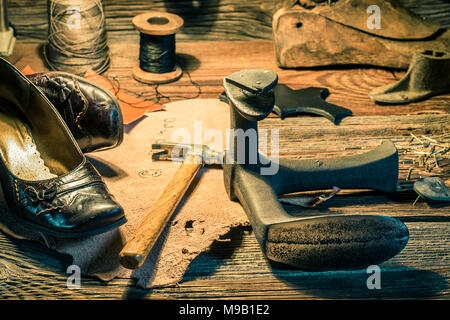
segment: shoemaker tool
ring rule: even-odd
[[[434,203],[450,202],[450,191],[447,187],[445,183],[441,178],[437,177],[426,177],[420,179],[414,183],[413,187],[415,192],[418,194],[418,198],[422,198],[429,202]]]
[[[275,105],[272,111],[282,119],[289,115],[297,113],[305,113],[318,115],[326,118],[336,124],[344,117],[352,115],[352,111],[348,109],[326,102],[325,100],[330,94],[329,90],[325,88],[313,87],[303,88],[305,89],[294,90],[283,84],[278,84],[272,89],[275,96]],[[224,102],[229,103],[225,93],[222,93],[219,99]]]
[[[139,268],[144,262],[184,195],[195,176],[204,163],[208,163],[212,164],[216,162],[221,163],[223,157],[221,153],[213,152],[207,146],[190,145],[186,145],[171,143],[160,143],[151,145],[153,150],[161,150],[152,154],[152,160],[183,161],[175,175],[166,187],[154,206],[144,218],[132,237],[127,242],[119,254],[121,264],[125,267],[131,269]]]
[[[331,6],[320,0],[300,1],[303,5],[308,3],[306,8],[294,1],[287,2],[273,15],[272,24],[274,51],[277,65],[281,68],[305,68],[329,66],[368,65],[389,68],[407,68],[415,51],[423,49],[438,51],[448,51],[450,44],[449,31],[429,19],[423,19],[402,6],[400,2],[381,0],[344,0],[334,1]]]
[[[262,175],[260,170],[276,161],[269,159],[258,153],[257,160],[253,165],[254,155],[250,154],[250,147],[246,141],[244,158],[237,151],[237,144],[235,140],[232,161],[223,165],[225,187],[231,200],[238,200],[249,217],[254,233],[265,255],[271,260],[305,269],[318,270],[361,268],[387,260],[401,251],[407,243],[409,236],[407,227],[397,219],[373,215],[335,215],[306,217],[292,216],[285,211],[278,200],[279,195],[303,191],[331,189],[334,185],[344,189],[372,189],[387,192],[395,192],[398,184],[398,153],[392,141],[385,141],[376,149],[366,153],[338,159],[314,160],[278,159],[278,172],[271,175]],[[274,108],[275,100],[273,89],[277,82],[277,75],[270,70],[252,69],[235,72],[224,79],[225,90],[230,106],[230,129],[252,130],[257,131],[257,122],[267,117]]]
[[[450,92],[450,52],[429,50],[425,50],[414,54],[408,70],[404,77],[394,84],[386,85],[375,89],[369,93],[369,97],[378,102],[384,104],[405,104],[424,100],[433,96],[443,94]]]
[[[153,154],[156,160],[186,159],[154,207],[159,212],[149,214],[120,254],[122,264],[130,269],[141,265],[197,171],[204,164],[223,164],[225,188],[231,200],[239,200],[249,218],[256,237],[265,255],[271,260],[305,269],[320,270],[361,268],[387,260],[401,251],[408,241],[409,233],[405,225],[397,219],[372,215],[332,215],[316,217],[293,217],[286,213],[278,199],[279,195],[303,191],[331,189],[334,185],[344,189],[372,189],[387,192],[397,191],[398,169],[398,153],[392,141],[385,141],[377,148],[367,153],[339,159],[319,160],[305,160],[279,159],[278,171],[272,175],[261,175],[261,169],[271,165],[272,160],[258,153],[254,164],[248,143],[244,142],[244,155],[240,154],[238,135],[234,135],[233,149],[224,153],[214,152],[203,146],[190,146],[167,143],[154,144],[154,148],[165,149],[160,153]],[[231,109],[231,129],[257,130],[257,122],[268,116],[273,110],[275,98],[272,90],[277,83],[277,75],[269,70],[252,69],[238,72],[225,78],[224,84]],[[189,174],[178,174],[194,157],[197,164],[189,164]],[[167,194],[172,194],[170,205],[164,205]],[[177,185],[177,190],[171,185]]]

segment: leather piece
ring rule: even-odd
[[[45,164],[57,177],[48,179],[23,180],[13,174],[5,161],[2,153],[0,153],[0,180],[7,204],[14,213],[16,218],[36,230],[59,237],[80,237],[100,233],[119,225],[125,222],[123,209],[109,192],[100,175],[92,165],[87,161],[63,120],[55,108],[42,92],[12,65],[0,58],[0,72],[3,76],[0,80],[0,100],[8,104],[0,104],[0,112],[7,116],[6,110],[12,106],[21,114],[20,118],[30,129],[25,132],[20,132],[25,126],[16,128],[22,136],[30,133]]]
[[[248,220],[240,204],[229,200],[224,187],[222,170],[205,168],[199,172],[170,223],[167,225],[144,265],[138,270],[125,269],[120,264],[118,255],[126,242],[132,235],[178,169],[180,163],[169,161],[152,161],[152,156],[148,152],[154,142],[170,140],[177,128],[186,128],[194,138],[193,120],[202,122],[203,130],[212,129],[219,130],[224,138],[229,127],[229,111],[226,105],[214,99],[195,99],[167,103],[165,112],[155,112],[139,121],[127,135],[120,147],[92,154],[89,160],[102,174],[109,189],[123,207],[128,221],[121,227],[99,235],[73,240],[45,238],[45,245],[51,245],[56,251],[73,256],[73,263],[80,267],[82,275],[86,275],[98,277],[105,281],[115,278],[135,279],[138,286],[146,288],[171,286],[183,281],[183,275],[193,260],[212,245],[215,240],[223,241],[229,237],[230,228],[235,230],[231,234],[240,234],[240,225],[248,226]],[[37,232],[32,232],[24,226],[10,221],[12,214],[4,205],[2,192],[0,192],[0,229],[17,238],[43,242],[43,237]],[[218,150],[223,150],[227,141],[205,136],[203,142]],[[187,233],[186,224],[192,227]]]
[[[123,121],[120,106],[114,95],[106,89],[96,84],[78,76],[62,72],[48,72],[29,75],[28,77],[47,97],[54,105],[63,118],[80,147],[84,153],[108,149],[116,147],[121,144],[123,137]]]

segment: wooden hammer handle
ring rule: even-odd
[[[132,237],[125,245],[119,254],[121,264],[128,269],[135,269],[141,266],[162,232],[189,186],[202,165],[201,163],[194,163],[194,156],[189,156],[182,164],[177,171],[175,175],[166,187],[163,192],[150,211],[144,218]]]

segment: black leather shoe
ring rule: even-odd
[[[8,62],[0,58],[0,179],[6,201],[16,218],[33,228],[57,237],[79,237],[97,234],[118,226],[126,222],[122,208],[113,198],[99,174],[84,156],[61,116],[52,104],[36,86]]]
[[[83,78],[68,73],[60,72],[47,72],[30,75],[28,77],[47,97],[56,108],[66,123],[84,153],[109,149],[119,146],[123,139],[123,121],[120,106],[114,95],[108,90]]]

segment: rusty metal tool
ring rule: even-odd
[[[375,89],[369,93],[369,97],[379,103],[386,104],[405,104],[420,101],[436,95],[444,94],[450,92],[450,52],[443,51],[423,50],[414,54],[408,70],[404,77],[397,82],[393,84],[386,85]]]
[[[420,197],[431,203],[450,202],[450,191],[443,180],[438,177],[426,177],[420,179],[414,183],[414,190],[418,195]]]
[[[307,217],[291,216],[283,208],[278,199],[279,195],[303,191],[331,189],[334,185],[344,189],[373,189],[386,192],[395,192],[398,184],[398,153],[392,141],[385,141],[376,149],[363,154],[343,158],[322,160],[270,159],[259,153],[257,148],[251,148],[246,139],[243,147],[238,148],[239,138],[236,134],[232,149],[225,151],[233,154],[231,163],[223,164],[225,186],[230,199],[239,201],[248,215],[255,235],[265,255],[271,260],[305,269],[320,270],[361,268],[387,260],[401,251],[407,243],[409,236],[407,227],[397,219],[374,215],[343,215],[332,214],[325,216]],[[277,85],[277,75],[270,70],[250,69],[234,73],[224,78],[224,85],[230,108],[230,128],[241,131],[253,130],[257,132],[257,122],[267,117],[275,106],[275,97],[272,89]],[[273,166],[276,162],[278,170],[272,174],[262,174],[262,169]],[[259,87],[256,94],[254,88],[256,83]],[[245,155],[239,154],[239,150],[244,151]]]
[[[144,262],[160,235],[164,229],[195,176],[204,163],[213,163],[222,156],[220,153],[212,152],[207,146],[188,145],[184,145],[172,143],[160,143],[152,145],[152,149],[162,150],[152,154],[152,160],[166,160],[183,161],[176,173],[154,205],[144,218],[133,235],[127,242],[119,254],[121,264],[125,267],[131,269],[139,268]]]
[[[294,90],[283,84],[279,84],[274,88],[275,102],[274,111],[282,119],[288,115],[296,113],[309,113],[319,115],[324,117],[336,124],[344,117],[352,115],[352,111],[348,109],[326,102],[325,100],[330,94],[329,90],[325,88],[313,87],[303,88],[305,89]]]

